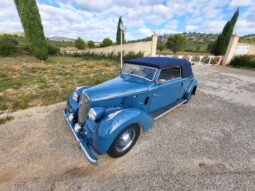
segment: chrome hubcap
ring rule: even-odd
[[[129,129],[123,133],[119,138],[116,143],[116,149],[118,152],[122,152],[129,148],[133,142],[135,138],[135,130],[133,129]]]

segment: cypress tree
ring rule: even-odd
[[[31,53],[37,58],[41,60],[46,60],[48,57],[48,52],[47,43],[45,38],[40,16],[38,8],[35,0],[14,0],[22,25],[24,30],[25,36],[28,42]]]
[[[122,19],[120,16],[119,19],[117,27],[116,42],[116,44],[120,44],[121,42],[121,32],[120,25],[123,24]],[[122,34],[122,42],[125,42],[125,35],[123,31]]]
[[[238,8],[232,17],[231,20],[226,23],[221,34],[220,34],[215,42],[213,47],[212,52],[215,55],[224,55],[227,49],[227,47],[228,45],[233,32],[234,28],[235,25],[239,15],[239,10]]]

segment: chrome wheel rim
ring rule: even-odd
[[[129,129],[123,133],[122,134],[119,138],[116,143],[116,149],[118,152],[122,152],[128,149],[132,144],[135,138],[136,134],[135,130],[133,129]]]

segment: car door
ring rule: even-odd
[[[150,112],[154,112],[170,105],[173,104],[178,101],[183,85],[183,80],[181,76],[181,68],[179,67],[171,67],[169,68],[161,69],[157,82],[154,84],[152,93],[150,106],[149,110]]]

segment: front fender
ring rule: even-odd
[[[109,120],[109,117],[107,120],[107,117],[103,119],[97,129],[96,136],[93,137],[93,146],[97,153],[102,154],[106,153],[110,147],[112,143],[116,137],[122,130],[128,126],[133,124],[137,124],[142,127],[145,131],[152,127],[154,121],[152,117],[144,111],[136,108],[123,108],[119,110],[114,112],[118,112],[113,118]]]

